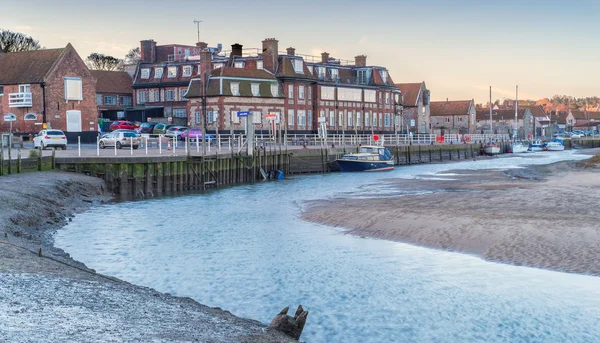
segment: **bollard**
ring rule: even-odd
[[[185,147],[184,149],[186,156],[188,153],[188,146],[187,142],[188,144],[187,137],[184,142]]]
[[[199,139],[197,134],[196,137],[196,142],[195,140],[196,144],[196,148],[198,154],[199,152]]]
[[[145,154],[148,155],[148,137],[145,137]]]
[[[116,145],[117,145],[115,140],[114,145],[114,155],[117,156],[117,149]]]
[[[133,137],[130,137],[130,155],[133,155]]]
[[[97,136],[97,156],[99,156],[99,152],[100,150],[99,146],[100,136]]]
[[[173,138],[173,154],[177,153],[176,152],[176,141],[174,136]]]
[[[78,156],[81,157],[81,151],[80,140],[80,136],[78,136]]]
[[[158,139],[159,150],[159,154],[163,155],[162,154],[162,147],[161,136],[159,136]]]

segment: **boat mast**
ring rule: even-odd
[[[490,112],[490,134],[493,135],[493,131],[492,116],[492,88],[490,85],[490,106],[489,104]]]
[[[517,126],[518,124],[518,85],[516,85],[516,93],[515,112],[515,123],[513,135],[513,140],[515,140],[516,142],[518,130]]]

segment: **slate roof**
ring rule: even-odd
[[[472,100],[462,100],[458,101],[432,101],[430,104],[430,116],[439,116],[462,115],[468,115],[470,108],[472,104]]]
[[[418,106],[418,100],[421,89],[422,83],[401,83],[395,85],[401,92],[403,96],[404,104],[412,106]]]
[[[46,76],[62,55],[66,48],[60,48],[56,49],[48,49],[32,51],[9,53],[0,54],[0,85],[21,84],[39,83],[43,82]]]
[[[251,78],[260,79],[268,79],[277,80],[274,75],[262,69],[250,68],[223,67],[215,69],[210,73],[212,77],[222,76],[227,77]]]
[[[198,61],[186,61],[184,62],[174,62],[140,63],[138,68],[134,77],[134,87],[140,87],[160,85],[187,85],[197,72],[199,63]],[[192,66],[192,72],[190,76],[183,76],[183,66]],[[145,79],[141,78],[142,68],[150,68],[149,78]],[[168,67],[176,67],[177,71],[175,77],[168,77]],[[161,78],[155,78],[155,74],[156,68],[162,69],[163,72]]]
[[[132,85],[132,79],[127,72],[121,71],[110,71],[90,70],[92,76],[97,79],[96,89],[96,93],[108,93],[129,94],[133,94]]]

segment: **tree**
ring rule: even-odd
[[[123,60],[111,56],[98,53],[92,53],[87,57],[86,62],[88,68],[95,70],[102,70],[109,71],[118,70],[122,69]]]
[[[0,29],[0,51],[5,53],[36,50],[42,49],[38,41],[29,36],[22,33],[15,32],[8,30]]]
[[[134,48],[132,48],[125,56],[125,63],[128,64],[137,64],[140,60],[141,59],[141,55],[140,48],[138,47]]]

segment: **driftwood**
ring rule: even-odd
[[[298,341],[303,330],[309,312],[304,310],[301,305],[299,305],[295,314],[294,317],[287,315],[289,307],[284,308],[279,314],[275,316],[269,326],[269,327],[277,330],[282,332]]]

